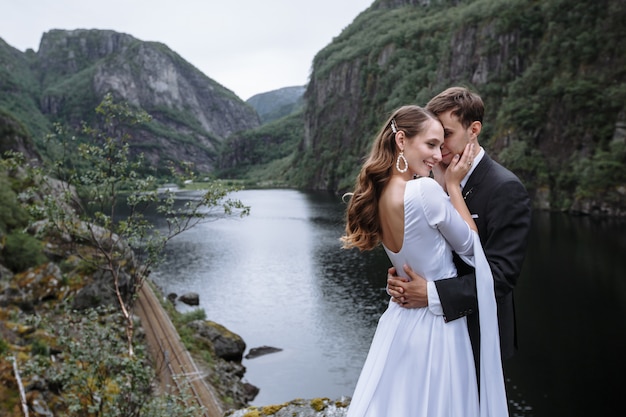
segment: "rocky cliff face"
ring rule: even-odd
[[[216,150],[222,141],[232,133],[257,127],[261,123],[254,109],[245,103],[230,91],[206,76],[163,44],[141,41],[129,35],[112,31],[79,29],[71,31],[53,30],[44,34],[32,65],[40,91],[40,111],[49,119],[72,125],[93,119],[93,111],[106,93],[112,93],[115,98],[146,110],[154,119],[148,128],[133,132],[133,146],[144,153],[148,161],[155,166],[164,166],[167,161],[192,162],[199,171],[208,172],[212,171]]]
[[[357,18],[329,45],[316,55],[305,95],[305,135],[301,148],[305,160],[311,163],[313,174],[306,186],[314,189],[343,190],[349,188],[380,124],[395,107],[410,103],[424,105],[433,96],[451,85],[465,85],[479,92],[487,105],[481,144],[494,156],[519,175],[541,205],[555,209],[576,210],[582,200],[589,202],[590,189],[600,189],[590,210],[610,214],[626,213],[623,190],[626,179],[624,175],[603,174],[601,164],[626,164],[625,140],[619,134],[620,114],[624,114],[626,98],[626,58],[617,51],[626,46],[622,20],[626,18],[624,1],[581,1],[564,13],[559,1],[536,2],[528,0],[502,1],[445,1],[379,0]],[[595,204],[602,200],[611,200],[610,204]]]

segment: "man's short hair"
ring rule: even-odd
[[[445,112],[452,110],[452,114],[458,118],[463,127],[467,128],[475,121],[483,122],[484,110],[484,103],[479,95],[464,87],[452,87],[445,90],[430,100],[426,106],[426,109],[429,110],[437,116]]]

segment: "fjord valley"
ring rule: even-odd
[[[70,374],[47,375],[42,364],[45,358],[72,357],[57,338],[62,332],[85,323],[72,322],[72,316],[54,320],[63,312],[118,306],[111,278],[85,259],[100,259],[93,250],[106,231],[89,236],[82,221],[73,235],[43,227],[65,209],[72,220],[80,208],[62,201],[66,195],[84,196],[88,189],[64,189],[62,176],[81,178],[96,188],[105,178],[90,176],[95,165],[81,151],[107,150],[104,138],[124,138],[124,147],[106,157],[127,156],[132,178],[120,177],[120,198],[129,196],[127,185],[133,181],[158,187],[173,182],[185,192],[192,189],[179,178],[189,175],[209,189],[220,182],[246,188],[292,189],[302,193],[323,192],[335,197],[350,189],[379,125],[393,109],[404,104],[424,105],[431,97],[451,85],[464,85],[479,92],[487,105],[481,143],[492,156],[523,179],[537,211],[588,217],[592,227],[596,219],[619,219],[626,215],[626,31],[626,3],[619,0],[580,0],[375,0],[313,58],[308,84],[261,93],[245,101],[161,43],[140,40],[129,34],[100,29],[55,29],[43,34],[38,50],[20,51],[0,39],[0,201],[0,348],[1,408],[20,416],[21,399],[10,357],[15,358],[28,388],[26,401],[32,409],[42,403],[41,413],[67,410],[70,395],[85,400],[70,388],[94,379],[72,380]],[[197,340],[192,329],[206,317],[180,315],[165,302],[186,346],[206,368],[223,409],[244,407],[254,396],[254,389],[244,383],[245,368],[239,360],[222,360],[209,339]],[[117,396],[123,383],[113,377],[122,366],[127,350],[117,347],[107,353],[120,359],[102,379],[102,401],[123,401]],[[93,328],[100,341],[124,336],[125,320],[101,311],[89,318],[116,332],[112,335]],[[121,283],[128,283],[142,265],[131,254],[125,255]],[[141,373],[143,341],[140,330],[136,336],[138,362],[130,368],[137,379],[150,377]],[[320,216],[309,220],[324,231],[329,227]],[[36,320],[45,318],[59,324],[54,331]],[[625,243],[619,237],[606,237],[618,247]],[[95,357],[79,357],[75,363],[95,361]],[[317,200],[302,198],[315,209]],[[145,396],[154,395],[145,385]]]

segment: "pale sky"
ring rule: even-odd
[[[245,100],[256,94],[290,86],[306,85],[309,77],[312,61],[316,53],[327,45],[362,12],[372,4],[374,0],[109,0],[0,0],[0,37],[11,46],[21,51],[30,48],[37,51],[43,33],[52,29],[103,29],[126,33],[144,41],[157,41],[165,44],[208,76]]]

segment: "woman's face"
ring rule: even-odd
[[[441,149],[444,142],[444,130],[442,124],[437,120],[430,120],[426,122],[426,128],[419,134],[405,141],[404,155],[408,162],[410,175],[415,174],[422,176],[428,176],[435,165],[437,165],[442,159],[442,153]]]

